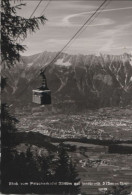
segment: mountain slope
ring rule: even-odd
[[[111,55],[102,55],[98,56],[92,55],[70,55],[62,52],[55,62],[46,69],[46,74],[48,86],[51,90],[52,94],[52,101],[53,105],[58,104],[63,107],[69,105],[75,105],[83,107],[92,107],[96,108],[98,107],[113,106],[126,105],[131,103],[132,95],[132,56],[129,54],[125,54],[117,56]],[[35,89],[41,85],[41,78],[39,77],[40,69],[45,67],[54,57],[57,54],[54,52],[45,52],[34,55],[26,57],[27,56],[22,57],[20,62],[14,67],[9,70],[2,70],[2,74],[8,78],[8,84],[3,95],[4,100],[11,102],[16,105],[24,105],[31,104],[32,100],[32,89]]]

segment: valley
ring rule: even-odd
[[[104,194],[106,189],[110,189],[113,185],[114,186],[122,185],[127,187],[131,186],[132,182],[132,167],[131,163],[132,159],[132,136],[132,107],[130,106],[119,108],[120,107],[108,108],[103,108],[92,110],[88,110],[84,112],[80,113],[72,113],[66,114],[62,113],[54,114],[54,112],[47,112],[46,107],[39,107],[30,109],[24,113],[16,114],[19,120],[18,127],[19,134],[25,132],[27,135],[33,133],[31,137],[32,141],[28,143],[27,141],[26,144],[33,143],[32,150],[37,154],[42,155],[46,155],[47,151],[43,145],[45,139],[52,144],[51,150],[56,155],[57,147],[62,140],[67,149],[69,156],[74,162],[77,166],[78,173],[81,180],[81,189],[82,193],[89,195],[94,194]],[[17,146],[17,150],[22,151],[26,151],[26,147],[25,142]],[[36,142],[40,143],[39,147],[35,146],[36,141],[33,141],[35,139],[39,140]],[[48,136],[43,138],[44,137],[38,139],[37,135]],[[120,147],[117,151],[116,147]],[[30,140],[30,137],[26,140]]]
[[[65,113],[67,114],[61,113],[56,114],[52,112],[52,111],[48,113],[47,114],[46,109],[47,108],[38,106],[39,107],[35,109],[37,110],[32,109],[28,111],[18,114],[17,115],[18,120],[20,121],[18,124],[18,129],[19,131],[34,132],[38,132],[44,135],[45,135],[58,138],[85,138],[89,139],[112,140],[131,140],[132,138],[132,133],[131,135],[132,127],[132,108],[128,107],[129,108],[102,108],[95,110],[91,110],[85,111],[81,113]]]

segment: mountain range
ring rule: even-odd
[[[61,53],[58,57],[52,64],[48,65],[57,54],[56,52],[49,52],[45,51],[45,52],[37,54],[30,56],[22,56],[20,62],[13,67],[9,69],[3,69],[1,74],[7,78],[7,85],[2,96],[2,101],[4,101],[12,103],[16,106],[26,106],[28,105],[33,106],[32,99],[32,90],[37,88],[41,86],[41,78],[39,75],[41,68],[45,69],[47,66],[45,73],[47,80],[48,86],[51,91],[52,97],[52,105],[56,106],[59,108],[67,109],[68,107],[72,109],[94,108],[114,106],[125,106],[132,103],[132,55],[125,53],[121,55],[106,55],[100,54],[100,56],[92,55],[72,55],[64,53]]]

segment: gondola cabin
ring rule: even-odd
[[[43,72],[41,74],[43,80],[42,81],[42,86],[40,88],[33,90],[32,91],[32,99],[33,103],[39,104],[42,105],[51,104],[51,92],[48,88],[47,85],[46,78]]]
[[[51,91],[49,90],[41,90],[37,89],[32,91],[33,93],[33,100],[32,101],[37,104],[43,105],[47,104],[51,104]]]

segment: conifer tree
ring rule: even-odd
[[[1,33],[1,50],[2,68],[9,68],[13,65],[18,61],[20,60],[20,52],[24,51],[25,47],[21,44],[20,45],[19,41],[25,39],[27,36],[28,32],[30,33],[34,32],[38,29],[40,24],[44,24],[46,20],[47,19],[43,16],[31,18],[28,19],[17,15],[17,10],[21,9],[25,4],[20,3],[14,6],[11,6],[11,1],[9,0],[2,0],[1,3],[1,26],[2,24]],[[17,119],[16,119],[10,115],[7,108],[7,104],[3,104],[1,105],[2,123],[2,145],[6,142],[7,144],[9,140],[5,140],[9,135],[6,134],[12,131],[16,130],[15,125],[17,121]],[[6,83],[7,78],[6,78],[2,76],[1,83],[1,89],[4,90]]]
[[[48,153],[48,155],[46,156],[39,156],[38,159],[40,170],[39,170],[41,181],[46,182],[52,182],[53,180],[53,169],[52,171],[53,167],[53,161],[52,163],[54,156],[54,155]]]
[[[17,11],[26,5],[20,2],[19,5],[17,0],[13,2],[18,3],[14,5],[14,6],[11,5],[11,1],[9,0],[2,0],[1,3],[1,27],[2,25],[1,32],[1,53],[2,69],[5,68],[9,68],[15,64],[16,62],[20,60],[20,52],[22,52],[25,50],[25,46],[20,43],[23,40],[27,37],[28,33],[32,33],[39,29],[39,25],[45,23],[46,19],[44,16],[29,18],[25,18],[17,15]],[[13,168],[15,164],[18,165],[20,160],[24,165],[25,161],[25,157],[21,155],[20,156],[16,154],[13,160],[12,151],[12,147],[14,143],[14,140],[13,133],[17,131],[16,127],[15,126],[18,121],[17,119],[10,114],[8,105],[2,103],[1,106],[1,134],[2,150],[1,148],[2,156],[2,161],[1,165],[2,171],[2,192],[4,193],[7,189],[10,176],[18,178],[17,177],[17,175],[13,174],[14,168]],[[3,91],[6,86],[7,78],[3,77],[3,75],[2,74],[1,83],[1,88]]]
[[[70,162],[69,168],[70,170],[70,180],[69,180],[72,184],[70,191],[71,194],[79,194],[80,190],[80,179],[77,171],[76,166],[71,160]]]
[[[130,194],[129,190],[130,186],[126,186],[120,185],[118,186],[114,186],[110,189],[107,191],[106,191],[105,195],[129,195]]]
[[[1,32],[1,52],[2,64],[9,67],[14,64],[18,61],[20,60],[20,52],[22,52],[25,50],[25,46],[20,43],[19,42],[19,41],[24,40],[27,36],[28,32],[31,33],[32,33],[39,29],[39,25],[45,23],[46,19],[44,16],[29,18],[25,18],[18,15],[17,16],[17,11],[23,7],[21,6],[25,6],[25,4],[21,3],[14,6],[11,6],[11,1],[9,0],[2,0],[1,3],[1,23],[2,27]]]
[[[25,166],[26,168],[25,173],[27,177],[26,177],[27,179],[26,180],[30,182],[31,181],[39,181],[39,173],[36,161],[31,150],[31,146],[29,146],[26,152],[25,160],[26,162],[25,161]]]
[[[9,110],[9,106],[6,104],[1,104],[1,123],[2,139],[2,147],[11,147],[9,146],[13,145],[12,133],[15,133],[17,131],[16,127],[16,123],[20,122],[14,117],[10,114]]]
[[[74,165],[69,157],[67,152],[63,143],[62,142],[59,146],[59,151],[57,165],[55,175],[55,181],[59,182],[58,183],[57,189],[57,193],[67,193],[73,195],[75,195],[79,193],[80,191],[80,184],[79,182],[80,180],[77,173],[76,166]],[[62,182],[62,185],[59,184]],[[65,184],[66,181],[67,184]],[[63,184],[64,183],[64,186]]]
[[[59,183],[59,181],[63,182],[64,181],[68,181],[69,179],[69,173],[70,175],[69,169],[69,165],[70,161],[67,153],[64,147],[64,145],[62,142],[59,146],[59,151],[58,158],[59,156],[56,169],[55,177],[56,175],[56,179]]]

